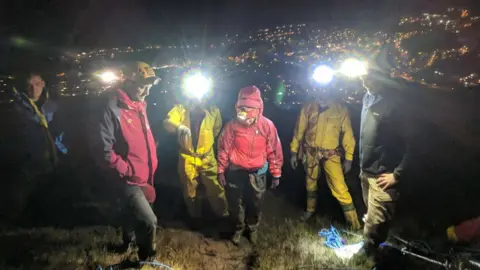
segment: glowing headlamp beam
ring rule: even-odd
[[[318,67],[314,70],[313,76],[312,76],[315,81],[321,84],[327,84],[332,81],[335,73],[335,71],[331,68],[327,66],[323,65]]]
[[[353,58],[349,58],[343,62],[339,70],[340,73],[350,78],[359,77],[367,74],[368,70],[368,66],[366,62]]]
[[[110,83],[118,79],[118,78],[114,73],[110,71],[108,71],[101,73],[99,76],[101,80],[105,83]]]
[[[188,97],[191,97],[199,99],[203,98],[210,90],[212,86],[212,82],[211,79],[199,74],[195,74],[187,77],[184,81],[183,85],[185,93]]]

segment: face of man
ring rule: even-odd
[[[36,75],[32,75],[28,80],[28,90],[29,96],[32,100],[37,101],[40,97],[42,93],[45,86],[45,83],[41,77],[42,76]]]
[[[332,98],[331,95],[330,89],[317,89],[317,91],[315,95],[315,99],[318,104],[322,106],[326,106],[326,105],[331,98]]]
[[[138,93],[138,97],[140,101],[144,101],[146,97],[150,94],[150,90],[153,85],[154,84],[144,84],[146,85],[142,85],[138,87],[137,86]]]
[[[125,89],[133,100],[136,101],[144,101],[146,97],[150,94],[150,90],[153,85],[152,83],[142,83],[132,82],[130,86]]]

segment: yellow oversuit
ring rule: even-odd
[[[213,147],[215,139],[220,132],[222,125],[221,115],[219,109],[213,106],[205,109],[196,109],[196,113],[203,114],[203,119],[195,131],[195,125],[191,121],[191,111],[186,107],[182,105],[175,105],[173,109],[169,112],[164,122],[165,129],[172,133],[177,132],[178,127],[182,125],[189,128],[194,136],[190,136],[179,138],[180,150],[179,156],[178,171],[180,180],[183,187],[184,197],[190,217],[200,217],[202,208],[201,203],[202,198],[199,198],[198,193],[199,182],[203,185],[208,200],[214,213],[219,216],[224,216],[228,215],[228,210],[227,203],[223,186],[218,182],[217,165]],[[192,142],[192,137],[196,138],[197,142]]]
[[[353,156],[355,145],[355,138],[354,138],[348,111],[343,105],[335,102],[328,102],[325,107],[320,106],[315,100],[304,105],[297,121],[296,126],[290,148],[292,154],[297,154],[301,147],[303,152],[302,158],[306,173],[307,205],[307,212],[314,213],[316,208],[317,186],[317,181],[319,177],[321,166],[322,166],[326,175],[327,183],[333,195],[340,203],[344,212],[347,223],[355,229],[359,229],[360,225],[357,213],[344,178],[340,153],[340,145],[345,153],[344,158],[349,161],[353,160]]]

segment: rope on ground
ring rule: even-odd
[[[173,268],[162,263],[154,261],[152,262],[142,261],[140,261],[138,262],[139,266],[148,265],[150,265],[156,267],[161,267],[161,269],[164,269],[173,270]],[[104,268],[101,267],[103,266],[98,265],[96,270],[113,270],[117,268],[115,267],[120,267],[123,265],[121,264],[114,264],[116,265],[111,265]]]
[[[344,239],[340,236],[337,230],[334,226],[331,226],[330,229],[322,229],[318,234],[319,236],[324,238],[324,244],[328,247],[334,249],[343,247],[345,243]]]

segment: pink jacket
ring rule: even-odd
[[[254,85],[240,90],[237,106],[246,106],[260,108],[260,114],[256,122],[250,126],[243,125],[236,120],[233,120],[226,124],[219,138],[218,149],[218,173],[224,173],[228,168],[232,164],[248,170],[257,170],[263,167],[268,159],[269,165],[269,170],[274,177],[280,177],[283,160],[282,146],[275,127],[272,121],[263,116],[263,102],[260,95],[260,91]]]

